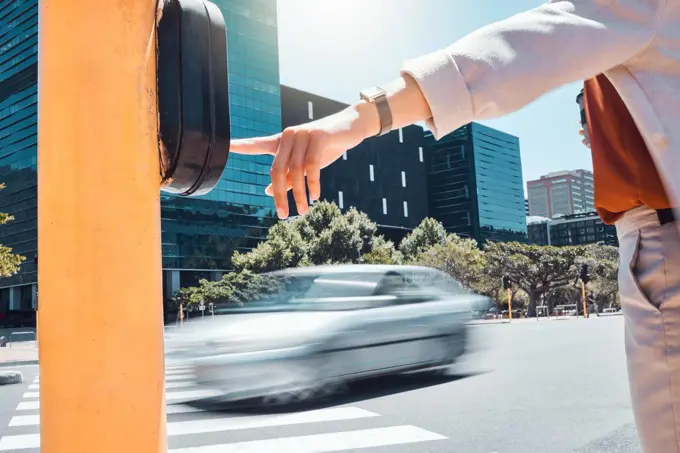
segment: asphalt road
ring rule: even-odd
[[[351,386],[350,392],[308,412],[292,411],[277,414],[221,412],[217,413],[183,412],[182,406],[174,406],[174,413],[169,414],[169,449],[180,453],[184,448],[204,446],[195,453],[268,452],[320,453],[334,451],[372,453],[454,453],[601,452],[631,453],[638,452],[628,392],[623,349],[623,319],[616,317],[556,321],[531,321],[472,327],[478,349],[447,376],[438,378],[419,375],[406,375],[369,381]],[[37,423],[36,367],[23,367],[26,383],[19,385],[0,387],[0,451],[33,452],[39,427]],[[168,370],[168,384],[180,382],[181,370]],[[170,385],[168,392],[179,390]]]

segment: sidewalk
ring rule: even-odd
[[[34,343],[32,342],[24,342],[22,343],[14,343],[11,348],[9,346],[0,348],[0,367],[37,364],[38,362],[38,353]]]

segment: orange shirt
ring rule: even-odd
[[[584,101],[593,161],[595,208],[605,224],[613,224],[628,210],[644,205],[652,209],[662,209],[671,207],[661,180],[644,141],[625,104],[606,76],[600,75],[584,82]]]

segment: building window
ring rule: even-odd
[[[312,101],[309,101],[308,104],[308,115],[310,120],[314,118],[313,104]]]
[[[343,210],[344,206],[343,192],[339,191],[338,194],[338,207]]]
[[[343,155],[343,160],[347,160],[347,152],[344,152]]]
[[[398,131],[399,137],[399,142],[402,143],[403,143],[403,130],[401,127]]]
[[[403,170],[401,173],[401,175],[402,187],[406,187],[406,174]]]
[[[369,175],[370,181],[374,181],[374,167],[371,163],[371,165],[369,165]]]
[[[419,154],[419,161],[422,162],[423,162],[423,148],[421,147],[418,148]]]
[[[403,203],[404,217],[408,217],[408,204],[405,200]]]
[[[387,213],[387,202],[386,198],[382,198],[382,202],[383,214],[386,215]]]

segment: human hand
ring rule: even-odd
[[[579,135],[585,138],[581,139],[583,145],[587,147],[587,142],[586,142],[584,129],[582,127],[579,131]]]
[[[275,157],[270,171],[272,183],[266,188],[266,193],[274,197],[278,218],[285,219],[289,214],[287,193],[292,187],[298,214],[303,215],[309,210],[305,182],[305,175],[311,201],[320,198],[320,170],[338,159],[342,154],[376,133],[379,129],[379,117],[374,105],[362,102],[330,116],[305,124],[287,128],[281,133],[267,137],[233,140],[229,151],[241,154],[269,154]]]

